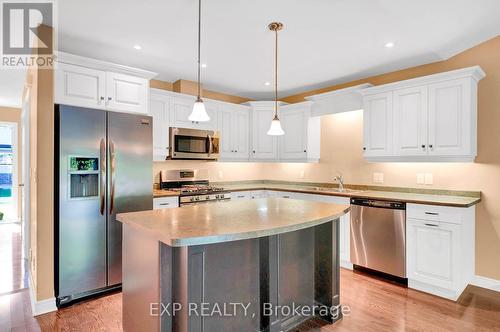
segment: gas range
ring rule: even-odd
[[[227,200],[231,199],[231,194],[223,189],[225,188],[210,186],[208,178],[208,171],[203,169],[199,170],[169,170],[160,172],[160,188],[179,192],[180,198],[179,203],[182,205],[204,203],[216,201]]]

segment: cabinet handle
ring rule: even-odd
[[[363,147],[363,151],[366,151],[366,147]]]
[[[101,105],[101,102],[105,100],[106,99],[102,96],[101,96],[98,101],[98,104]]]
[[[256,152],[254,149],[253,151],[254,155]]]
[[[246,196],[242,195],[238,195],[237,198],[243,198]]]
[[[308,151],[306,150],[302,151],[305,153]]]
[[[236,150],[233,152],[237,153],[239,151]]]
[[[430,149],[433,149],[433,145],[431,143],[429,146]]]
[[[291,197],[287,195],[283,195],[285,196],[282,196],[282,198],[289,198]]]
[[[159,205],[163,206],[167,206],[170,204],[168,203],[161,203]]]
[[[437,216],[439,215],[439,213],[431,212],[425,212],[426,215],[430,215]]]
[[[426,145],[422,144],[421,148],[422,146],[422,150],[423,148],[425,151]]]
[[[439,227],[439,225],[427,223],[425,223],[426,226],[437,227]]]

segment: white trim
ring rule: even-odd
[[[474,275],[470,285],[472,285],[488,289],[495,291],[500,292],[500,280],[498,280],[481,276],[477,275]]]
[[[349,262],[344,260],[340,260],[340,267],[345,269],[352,270],[353,270],[353,264]]]
[[[487,75],[485,73],[479,65],[435,74],[415,78],[376,86],[369,88],[359,90],[359,93],[364,96],[381,93],[403,88],[437,83],[441,81],[445,81],[455,79],[469,77],[473,79],[476,83]]]
[[[58,62],[90,68],[99,70],[108,71],[130,75],[139,77],[144,78],[149,80],[157,76],[158,74],[154,72],[149,71],[122,65],[100,60],[85,57],[71,54],[63,52],[57,51],[56,54],[56,61]]]
[[[327,99],[341,95],[348,94],[358,93],[360,91],[359,90],[368,88],[373,87],[373,84],[369,83],[363,83],[365,84],[361,84],[354,86],[349,87],[347,88],[339,89],[327,92],[304,97],[304,99],[311,101],[317,101]]]
[[[30,273],[28,277],[29,281],[29,291],[31,307],[33,316],[36,316],[50,312],[57,311],[56,301],[55,297],[39,301],[36,301],[36,294],[33,293],[35,289],[32,280]]]

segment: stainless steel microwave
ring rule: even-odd
[[[217,160],[219,157],[219,150],[220,142],[219,133],[216,131],[192,129],[184,128],[170,127],[169,132],[170,144],[169,159],[188,159],[211,160]]]

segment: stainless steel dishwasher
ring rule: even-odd
[[[351,261],[355,266],[359,266],[401,278],[406,278],[406,203],[356,198],[351,198],[351,222],[350,245],[350,255]]]

